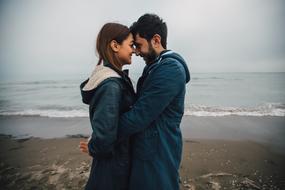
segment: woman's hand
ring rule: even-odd
[[[79,147],[81,151],[81,152],[86,153],[89,155],[88,142],[90,141],[80,141],[80,143]]]

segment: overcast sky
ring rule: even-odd
[[[98,31],[105,22],[119,22],[128,26],[144,13],[156,13],[164,19],[169,27],[168,48],[178,52],[185,58],[192,72],[285,72],[285,1],[279,0],[179,0],[175,1],[159,0],[139,0],[115,1],[105,0],[101,1],[93,0],[48,0],[24,0],[0,0],[0,59],[1,79],[16,77],[61,75],[90,73],[97,61],[94,45]],[[130,68],[132,72],[140,72],[144,65],[140,58],[133,56],[133,63]]]

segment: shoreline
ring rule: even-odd
[[[251,141],[271,146],[274,150],[285,153],[285,117],[271,116],[265,116],[261,117],[253,116],[232,116],[210,117],[184,116],[181,123],[182,134],[184,139],[199,139],[220,140]],[[88,117],[64,118],[56,118],[32,116],[0,116],[0,134],[7,135],[12,135],[15,139],[38,138],[49,139],[71,137],[88,137],[91,133],[91,129]]]

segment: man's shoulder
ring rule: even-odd
[[[175,74],[175,72],[180,72],[184,71],[184,69],[183,62],[178,59],[177,59],[173,57],[167,57],[163,59],[162,58],[160,65],[161,66],[159,70],[158,68],[158,72],[160,70],[162,72],[166,70],[170,70],[172,74]]]
[[[169,51],[162,55],[161,60],[162,58],[161,62],[164,63],[174,63],[178,64],[181,63],[185,63],[185,61],[181,55],[177,53],[170,50],[171,51]]]
[[[172,57],[167,57],[161,60],[161,65],[177,65],[177,66],[181,65],[180,61]]]

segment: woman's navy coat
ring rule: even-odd
[[[124,190],[128,189],[130,169],[130,146],[128,137],[121,142],[117,142],[117,133],[119,117],[122,113],[129,110],[135,99],[135,95],[130,79],[123,73],[118,71],[119,77],[109,69],[105,72],[101,72],[101,79],[100,76],[100,72],[95,73],[93,77],[95,83],[101,80],[103,80],[93,88],[88,90],[83,89],[90,79],[85,81],[80,85],[83,102],[89,105],[90,122],[91,122],[93,132],[92,133],[91,139],[88,144],[90,154],[93,158],[89,179],[85,188],[87,190]],[[108,63],[104,64],[113,69]],[[109,73],[110,77],[106,77]],[[104,68],[99,71],[106,69]]]

